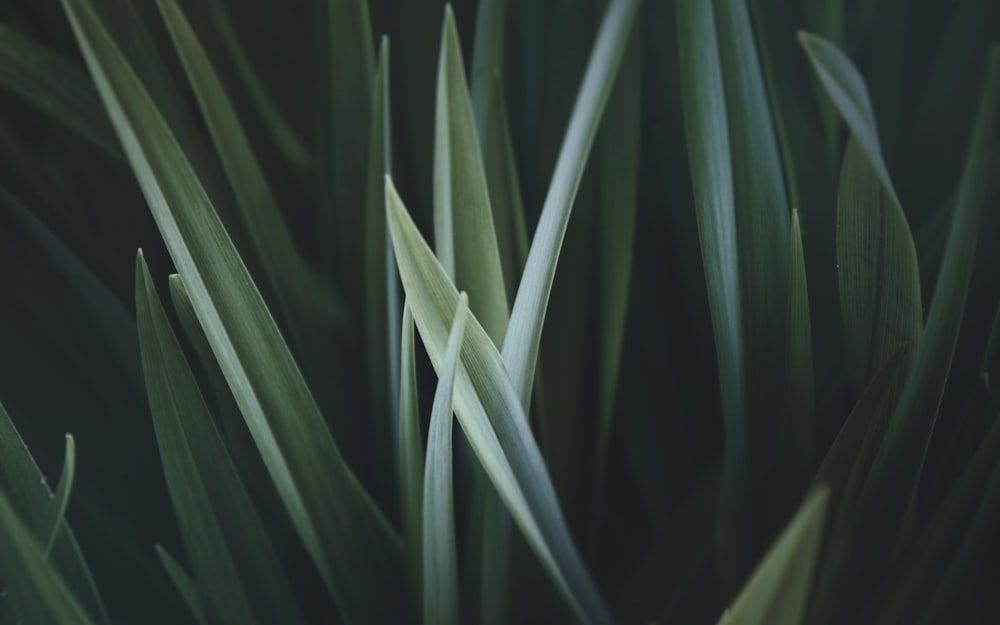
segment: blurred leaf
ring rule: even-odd
[[[194,573],[200,587],[205,589],[209,612],[225,623],[283,622],[302,623],[303,619],[281,566],[232,463],[165,314],[140,251],[136,266],[136,303],[144,370],[157,438],[168,486]]]
[[[114,157],[121,158],[122,154],[105,112],[89,77],[78,67],[49,48],[4,24],[0,23],[0,83],[15,92],[52,117]]]
[[[359,272],[353,270],[359,258],[364,258],[363,237],[358,236],[364,229],[365,218],[361,209],[365,205],[367,152],[368,148],[374,71],[374,53],[368,3],[363,0],[328,0],[326,4],[328,18],[330,99],[329,120],[332,137],[332,189],[335,215],[321,215],[322,250],[326,254],[339,250],[340,272],[352,301],[356,301],[353,295],[362,291]]]
[[[1000,45],[992,45],[981,97],[959,185],[945,253],[927,320],[925,337],[915,356],[913,364],[862,494],[861,509],[873,529],[870,540],[878,540],[882,549],[895,536],[908,499],[916,497],[916,487],[952,361],[965,306],[987,186],[991,151],[994,142],[1000,86]]]
[[[787,331],[786,382],[783,401],[780,453],[781,466],[779,475],[783,476],[782,493],[783,501],[798,500],[815,468],[815,402],[811,320],[804,257],[798,211],[793,209],[791,228],[791,260],[789,290],[789,306]]]
[[[923,331],[922,305],[917,257],[910,231],[900,206],[880,181],[855,134],[848,143],[842,166],[838,196],[837,257],[840,297],[850,376],[856,392],[868,385],[885,364],[889,356],[903,345],[909,345],[910,354],[917,352]]]
[[[28,623],[44,623],[54,625],[89,625],[94,623],[54,568],[46,559],[43,550],[33,538],[4,493],[0,491],[0,581],[8,593],[18,615]]]
[[[413,320],[409,305],[405,302],[402,317],[400,375],[398,460],[400,501],[405,554],[407,561],[408,585],[411,621],[418,622],[422,613],[422,568],[423,564],[422,535],[424,456],[419,412],[418,391],[416,372]]]
[[[496,346],[501,346],[509,318],[508,305],[487,184],[462,61],[460,45],[452,11],[449,4],[445,10],[438,68],[434,155],[434,223],[436,255],[457,286],[469,293],[471,311],[482,323]]]
[[[258,114],[275,145],[286,160],[300,171],[313,167],[312,156],[297,132],[268,93],[266,87],[258,75],[229,17],[225,11],[222,0],[212,0],[208,3],[209,15],[228,52]]]
[[[507,18],[507,0],[484,0],[477,5],[470,80],[471,103],[475,116],[476,125],[481,143],[484,147],[483,154],[484,161],[488,159],[489,151],[485,148],[490,120],[495,114],[492,108],[498,101],[496,91],[502,82],[496,78],[502,76]]]
[[[459,421],[478,458],[541,562],[579,618],[585,622],[609,623],[611,618],[582,562],[569,533],[545,465],[531,432],[521,399],[511,384],[501,356],[476,318],[472,315],[467,330],[457,382],[455,404]],[[432,363],[440,371],[443,363],[446,341],[459,294],[412,221],[391,183],[387,180],[389,222],[401,276],[415,320]]]
[[[379,598],[401,588],[398,539],[345,463],[287,346],[191,166],[151,99],[84,0],[66,0],[65,6],[80,45],[175,264],[184,281],[193,306],[295,526],[343,615],[372,622],[395,621],[395,607]]]
[[[81,608],[94,615],[99,623],[109,623],[103,602],[71,529],[59,515],[55,530],[51,529],[53,513],[66,504],[56,503],[46,481],[2,404],[0,404],[0,495],[18,518],[15,522],[27,532],[29,527],[36,529],[34,535],[42,544],[31,542],[38,548],[38,555],[52,565],[49,575],[57,571],[65,583],[65,591],[76,596],[83,603]],[[5,580],[10,573],[0,573],[4,585],[9,588],[14,584]],[[0,533],[8,528],[8,520],[0,523]],[[63,497],[68,497],[69,484],[64,478],[59,484],[66,483],[67,490]],[[67,437],[67,460],[71,445]],[[0,559],[0,567],[4,567],[4,560],[12,555]],[[70,466],[64,462],[64,471]],[[8,531],[14,531],[12,524]],[[30,547],[19,545],[25,549]]]
[[[198,625],[206,625],[202,598],[198,587],[179,563],[160,545],[156,545],[157,554],[164,568],[174,584],[185,603],[190,609]]]
[[[597,139],[600,186],[600,230],[601,288],[599,295],[601,321],[598,426],[595,471],[595,519],[602,514],[608,451],[618,389],[632,270],[638,190],[640,135],[641,42],[638,28],[633,34],[626,50],[622,68],[607,106],[607,118],[600,130]]]
[[[431,413],[424,478],[423,519],[423,561],[424,599],[423,603],[424,623],[430,625],[452,625],[458,623],[459,599],[452,466],[453,393],[468,313],[468,296],[463,292],[460,296],[449,338]]]
[[[376,72],[368,153],[365,257],[367,357],[369,372],[369,402],[373,436],[372,447],[379,467],[386,473],[398,458],[400,437],[399,406],[400,319],[402,314],[397,270],[386,223],[384,180],[386,175],[391,174],[392,150],[389,40],[382,37]]]
[[[799,625],[804,614],[816,565],[829,491],[824,487],[820,487],[807,497],[796,515],[776,540],[734,602],[719,621],[719,625]]]
[[[717,520],[716,556],[722,571],[732,571],[738,561],[747,495],[744,387],[745,383],[743,329],[740,310],[740,284],[734,192],[730,155],[730,145],[715,24],[710,3],[698,0],[677,0],[677,30],[681,94],[686,138],[702,258],[715,342],[725,438],[723,471]],[[736,579],[727,579],[726,584],[733,585]]]

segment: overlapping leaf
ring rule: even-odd
[[[374,622],[396,621],[394,606],[381,598],[401,589],[398,540],[343,460],[285,342],[215,212],[195,172],[153,102],[85,0],[67,0],[64,4],[83,53],[175,264],[184,281],[196,313],[301,539],[346,619]]]

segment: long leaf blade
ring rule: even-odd
[[[398,539],[344,462],[289,350],[191,166],[151,100],[85,0],[67,0],[64,4],[84,55],[175,264],[186,285],[190,299],[279,492],[306,547],[342,613],[349,619],[387,622],[395,620],[393,606],[375,597],[400,588]]]

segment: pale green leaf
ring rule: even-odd
[[[206,625],[202,598],[199,590],[195,582],[177,561],[160,545],[155,545],[157,554],[165,570],[184,601],[191,611],[199,625]]]
[[[719,625],[800,625],[806,607],[817,562],[829,490],[820,486],[807,497],[794,517],[776,540],[736,599],[719,621]]]
[[[455,409],[460,423],[476,455],[542,564],[579,618],[588,623],[610,623],[611,618],[573,543],[540,452],[532,435],[520,396],[511,383],[504,363],[488,335],[475,317],[470,315],[455,391]],[[411,219],[391,183],[387,179],[387,206],[390,228],[402,280],[414,318],[432,363],[438,371],[442,370],[448,334],[460,295]]]
[[[463,292],[460,297],[447,344],[445,357],[433,403],[429,428],[423,490],[423,603],[424,624],[429,625],[457,625],[459,618],[459,597],[452,461],[453,400],[456,374],[460,356],[468,313],[468,296]]]
[[[290,586],[218,432],[164,311],[140,252],[136,266],[136,301],[139,335],[148,395],[167,484],[196,579],[205,592],[207,611],[225,623],[304,622]]]
[[[85,0],[65,0],[64,4],[83,53],[178,272],[182,277],[199,320],[300,537],[345,618],[373,622],[395,622],[396,607],[380,598],[401,591],[398,539],[344,461],[269,311],[215,212],[194,170],[151,100]]]
[[[66,434],[64,460],[59,482],[51,500],[46,508],[35,529],[33,535],[42,549],[43,554],[48,557],[58,536],[64,520],[75,476],[75,467],[76,459],[74,438],[70,434]]]

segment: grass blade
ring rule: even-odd
[[[55,625],[90,625],[94,623],[52,565],[48,563],[42,549],[33,538],[4,493],[0,491],[0,582],[8,592],[18,615],[28,623],[45,623]]]
[[[459,40],[452,10],[449,4],[445,10],[438,68],[434,155],[434,223],[436,255],[458,287],[469,293],[471,311],[480,320],[496,345],[501,346],[509,318],[508,305],[485,173],[463,65]]]
[[[340,308],[329,286],[305,260],[296,248],[293,239],[237,115],[205,51],[175,0],[158,0],[158,6],[194,91],[206,123],[236,198],[240,215],[260,260],[269,285],[275,291],[281,311],[288,320],[294,344],[306,358],[306,368],[312,370],[322,369],[322,364],[332,330],[333,316]]]
[[[46,523],[42,520],[52,513],[54,500],[44,477],[1,403],[0,405],[0,495],[6,496],[16,515],[28,526],[39,529]],[[54,539],[43,539],[52,542],[48,549],[39,546],[40,553],[62,577],[69,592],[81,601],[84,609],[103,624],[109,621],[103,602],[71,529],[60,517]],[[43,537],[36,532],[35,537]],[[7,575],[0,573],[0,578]]]
[[[468,312],[468,296],[463,292],[460,296],[458,306],[448,340],[445,356],[431,413],[424,478],[423,521],[423,537],[424,623],[430,625],[454,625],[458,623],[459,599],[452,468],[452,436],[454,387]]]
[[[990,49],[983,89],[960,181],[944,256],[928,316],[925,337],[915,356],[913,364],[862,494],[861,508],[875,529],[872,538],[884,546],[896,532],[909,498],[916,497],[915,491],[953,357],[967,296],[977,244],[979,227],[989,176],[990,157],[995,135],[998,103],[1000,99],[1000,45],[993,45]]]
[[[772,546],[732,605],[719,621],[719,625],[800,625],[806,607],[817,559],[829,491],[822,487],[815,490],[804,502],[795,516]]]
[[[503,346],[504,360],[511,380],[525,407],[529,403],[544,319],[553,282],[560,249],[566,232],[574,201],[597,130],[622,60],[639,4],[638,0],[613,0],[607,8],[595,41],[564,138],[521,279]]]
[[[53,496],[33,533],[44,555],[48,557],[61,529],[75,477],[75,443],[72,435],[66,434],[64,461],[59,482]]]
[[[588,623],[610,623],[611,618],[573,544],[542,457],[530,430],[521,397],[511,384],[504,363],[488,335],[475,318],[471,315],[462,352],[462,361],[457,380],[455,403],[459,421],[478,458],[537,556],[579,618]],[[460,295],[412,221],[391,183],[387,180],[389,223],[401,276],[416,323],[432,362],[438,370],[442,368],[447,337]]]
[[[67,0],[64,4],[80,45],[178,272],[183,278],[193,306],[272,478],[308,551],[345,619],[387,623],[396,620],[394,607],[380,598],[401,588],[398,539],[343,460],[317,406],[254,283],[217,216],[196,174],[151,100],[85,0]]]
[[[167,484],[198,585],[205,590],[209,613],[226,623],[284,622],[302,623],[303,619],[283,571],[218,432],[164,311],[140,251],[136,266],[136,308],[147,389]]]
[[[793,209],[791,237],[791,266],[789,286],[789,306],[787,331],[786,374],[780,442],[781,476],[792,476],[782,486],[782,502],[798,499],[803,492],[815,467],[815,398],[811,323],[804,257],[798,211]]]
[[[404,304],[401,334],[401,351],[399,413],[399,476],[400,500],[405,556],[407,561],[408,585],[411,619],[416,623],[422,614],[422,569],[423,563],[422,534],[424,457],[418,402],[413,323],[412,314],[408,304]]]
[[[888,357],[905,343],[913,354],[919,345],[923,331],[922,305],[918,264],[914,242],[902,211],[878,177],[856,136],[849,141],[842,166],[838,197],[837,259],[840,296],[850,376],[856,391],[864,388],[883,367]]]
[[[4,24],[0,24],[0,83],[30,102],[41,110],[114,157],[122,159],[122,153],[104,110],[89,78],[80,68],[50,49]]]
[[[717,523],[717,557],[721,571],[731,571],[738,561],[739,537],[746,505],[746,475],[744,343],[740,309],[740,274],[738,264],[736,216],[728,130],[716,30],[710,3],[697,0],[677,0],[678,52],[685,131],[702,258],[715,343],[725,435],[722,486]],[[735,585],[735,579],[728,579],[727,585]]]
[[[206,625],[207,623],[204,613],[203,602],[200,591],[194,581],[178,562],[160,545],[156,545],[157,554],[166,572],[171,579],[185,603],[190,609],[198,625]]]
[[[265,86],[259,77],[229,17],[226,13],[222,0],[213,0],[208,3],[209,15],[250,97],[250,101],[255,107],[275,146],[288,162],[300,171],[310,169],[314,164],[308,148],[268,93]]]

